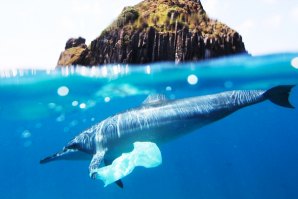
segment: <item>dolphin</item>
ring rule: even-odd
[[[40,163],[42,164],[59,159],[71,159],[79,157],[83,154],[87,154],[84,158],[92,158],[89,168],[91,178],[96,178],[96,174],[95,170],[101,167],[103,163],[108,166],[118,157],[123,153],[131,151],[134,142],[141,141],[152,142],[158,145],[189,133],[199,128],[219,120],[242,108],[268,100],[277,105],[288,108],[294,108],[289,101],[290,92],[294,85],[280,85],[267,90],[240,90],[228,91],[215,94],[174,100],[168,100],[164,95],[158,94],[148,96],[141,106],[113,115],[92,126],[75,137],[60,151],[41,160]],[[123,187],[121,180],[115,181],[118,186]]]

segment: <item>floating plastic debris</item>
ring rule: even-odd
[[[97,174],[96,178],[103,181],[105,187],[110,184],[128,175],[133,171],[136,166],[142,166],[146,168],[151,168],[159,166],[162,162],[162,158],[161,153],[159,149],[155,143],[149,142],[135,142],[133,151],[129,153],[123,153],[121,156],[114,160],[112,164],[95,170]]]

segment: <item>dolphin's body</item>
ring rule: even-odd
[[[61,152],[59,152],[40,161],[42,164],[57,159],[67,159],[67,154],[76,154],[74,152],[85,152],[93,157],[89,168],[90,174],[93,178],[94,170],[99,168],[103,160],[105,164],[110,164],[115,158],[119,157],[122,153],[130,151],[135,141],[147,141],[159,144],[186,134],[194,130],[218,120],[244,107],[249,106],[267,100],[284,107],[294,108],[288,100],[289,94],[293,86],[278,86],[268,90],[247,90],[231,91],[210,95],[189,98],[177,100],[168,100],[162,95],[150,95],[139,107],[117,114],[106,119],[86,130],[77,136],[66,145]],[[118,181],[118,185],[122,186],[122,182]]]

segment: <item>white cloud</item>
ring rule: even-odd
[[[1,60],[0,64],[0,68],[23,67],[30,67],[47,68],[55,66],[60,53],[63,49],[67,38],[81,36],[86,38],[88,44],[99,35],[101,31],[111,23],[125,6],[134,5],[142,0],[129,0],[125,1],[113,0],[90,0],[86,1],[82,0],[70,0],[60,1],[56,0],[48,1],[42,1],[30,0],[26,1],[17,0],[10,1],[0,6],[0,24],[2,25],[0,41],[0,56]]]
[[[74,0],[70,5],[70,11],[67,15],[68,18],[73,21],[75,28],[76,29],[72,31],[74,36],[81,36],[87,39],[87,43],[97,37],[103,29],[107,27],[113,20],[117,18],[122,9],[126,6],[131,6],[136,4],[142,0],[133,0],[125,1],[111,0],[107,4],[107,0],[88,0],[90,1]]]
[[[263,25],[268,28],[271,28],[275,29],[280,28],[280,27],[282,23],[282,16],[278,14],[277,14],[275,15],[274,15],[264,19],[263,21]]]
[[[278,0],[263,0],[261,1],[267,4],[272,5],[278,3]]]
[[[225,22],[229,21],[229,18],[233,16],[233,14],[235,11],[233,7],[234,6],[236,6],[229,1],[225,1],[225,2],[217,0],[201,0],[202,5],[208,16],[214,19],[218,19],[220,21]]]
[[[290,15],[294,21],[296,21],[298,24],[298,4],[297,6],[293,7],[291,11],[290,10]]]
[[[244,21],[241,24],[237,25],[236,30],[237,30],[241,33],[239,34],[244,34],[244,35],[249,33],[256,25],[254,21],[252,19],[248,19]]]
[[[218,10],[218,4],[219,4],[218,0],[205,0],[207,1],[202,1],[202,4],[204,8],[208,14],[209,15],[215,15]]]

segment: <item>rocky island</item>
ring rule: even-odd
[[[125,7],[117,19],[87,46],[83,38],[72,38],[67,41],[65,49],[61,54],[58,61],[58,66],[79,65],[90,66],[113,63],[123,63],[138,64],[161,61],[174,61],[179,62],[199,60],[228,55],[240,53],[246,53],[245,47],[241,36],[237,32],[226,25],[214,19],[210,19],[203,8],[200,0],[144,0],[140,3],[131,7]]]

